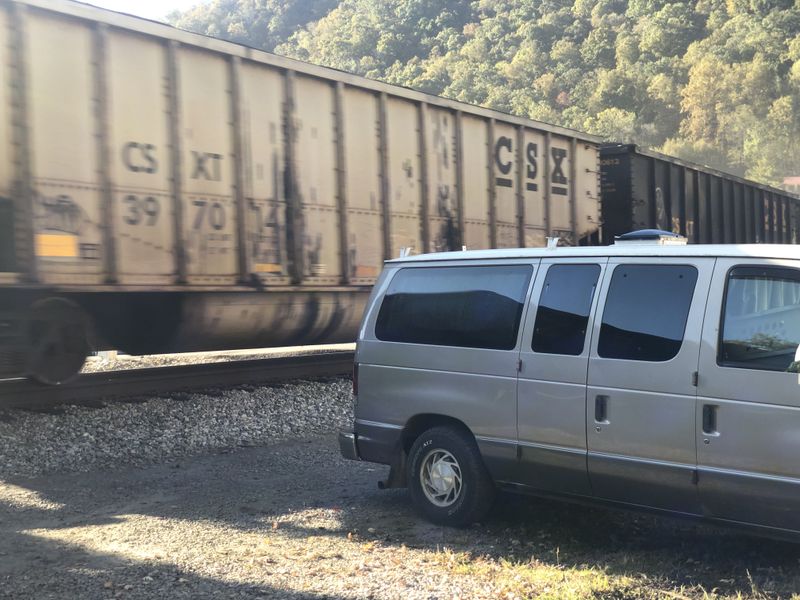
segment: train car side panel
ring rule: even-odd
[[[107,39],[108,130],[110,151],[110,173],[114,239],[116,247],[118,279],[121,284],[149,284],[170,283],[175,271],[174,248],[174,226],[171,206],[168,125],[168,100],[164,83],[166,76],[166,59],[163,44],[140,36],[114,31]]]
[[[650,174],[650,162],[647,158],[637,155],[631,155],[629,160],[631,186],[630,199],[622,197],[622,201],[628,204],[631,215],[631,222],[629,229],[636,230],[650,227],[652,222],[651,215],[653,204],[651,199],[652,181]]]
[[[711,201],[710,197],[711,193],[711,174],[704,172],[698,172],[697,201],[697,208],[699,235],[699,243],[711,243],[712,234],[711,227]]]
[[[746,206],[744,194],[744,185],[736,181],[733,185],[733,198],[734,226],[735,230],[734,239],[739,240],[743,243],[748,241],[746,226]]]
[[[696,170],[690,169],[684,169],[684,188],[686,219],[686,225],[687,237],[689,242],[697,243],[700,233],[699,212],[697,192],[698,186],[698,174]]]
[[[670,193],[668,196],[668,201],[670,216],[671,220],[669,230],[682,235],[686,236],[686,213],[684,197],[685,191],[682,178],[684,173],[683,170],[669,164],[669,181]]]
[[[736,239],[735,232],[735,223],[736,213],[734,203],[734,186],[732,180],[722,180],[722,206],[723,228],[723,243],[731,243]]]
[[[599,229],[601,221],[600,208],[600,199],[598,194],[600,179],[600,168],[598,150],[597,146],[584,143],[578,140],[576,144],[577,152],[575,157],[577,178],[575,195],[576,231],[578,241],[584,243],[588,242],[596,244],[599,240]]]
[[[288,252],[286,245],[286,202],[283,184],[283,176],[285,161],[283,140],[282,111],[284,95],[284,80],[280,72],[252,63],[243,63],[240,80],[241,128],[243,155],[243,185],[246,221],[245,228],[245,239],[248,270],[261,284],[285,284],[289,282]]]
[[[454,114],[448,110],[427,106],[424,112],[427,121],[425,125],[426,173],[427,177],[428,211],[426,216],[429,230],[429,246],[426,251],[437,252],[457,249],[459,215],[457,198],[455,129],[456,121]]]
[[[518,247],[517,200],[518,164],[517,137],[515,128],[508,124],[498,121],[494,124],[494,172],[495,194],[495,219],[497,247]]]
[[[768,216],[765,204],[764,192],[757,188],[752,189],[756,238],[756,243],[763,243],[767,242],[767,229],[766,225]]]
[[[378,99],[374,94],[354,88],[344,88],[343,125],[345,145],[345,168],[346,178],[348,235],[347,246],[348,251],[349,281],[354,284],[359,283],[371,284],[380,272],[383,262],[383,246],[382,233],[379,124],[379,108]]]
[[[572,212],[570,204],[572,187],[576,184],[570,178],[571,164],[574,159],[571,155],[570,140],[559,136],[551,136],[549,155],[550,174],[549,181],[549,197],[550,207],[549,211],[551,235],[562,237],[566,239],[572,239]]]
[[[103,280],[103,254],[101,222],[100,190],[95,132],[96,124],[94,112],[93,31],[87,24],[32,11],[27,18],[28,111],[33,159],[34,215],[35,252],[38,260],[40,278],[52,284],[99,283]]]
[[[711,243],[724,243],[725,220],[723,208],[724,201],[723,192],[723,182],[721,178],[717,176],[709,176],[709,215],[710,237]]]
[[[294,119],[296,140],[295,158],[296,170],[295,176],[298,184],[303,208],[303,282],[311,284],[337,284],[341,275],[339,229],[339,210],[337,202],[336,159],[334,109],[334,88],[329,82],[297,75],[295,79],[294,99],[295,105]]]
[[[181,47],[179,51],[179,93],[182,160],[183,208],[183,231],[189,283],[232,284],[237,275],[236,252],[236,213],[233,196],[233,164],[229,70],[229,66],[224,57],[210,53]]]
[[[4,6],[0,5],[0,59],[0,272],[9,272],[15,269],[14,214],[12,197],[13,179],[13,163],[14,157],[11,130],[11,41],[13,37],[10,30],[9,16]]]
[[[603,202],[602,207],[603,235],[604,242],[609,243],[613,241],[614,235],[618,235],[620,231],[631,231],[633,223],[632,211],[630,199],[632,194],[631,173],[631,154],[610,151],[604,153],[601,159],[602,189]]]
[[[545,245],[546,231],[544,197],[544,189],[546,182],[543,166],[543,154],[545,147],[545,137],[541,132],[526,128],[523,134],[523,172],[522,176],[524,221],[524,238],[526,247],[537,247]],[[597,160],[596,152],[594,158],[595,164]]]
[[[488,248],[490,239],[489,224],[489,168],[487,164],[487,144],[488,134],[486,120],[464,114],[461,120],[463,145],[462,155],[464,162],[464,227],[463,244],[470,249],[477,249]]]
[[[398,257],[402,248],[412,248],[417,253],[421,252],[422,246],[420,220],[421,194],[421,155],[419,145],[419,136],[417,108],[413,103],[396,98],[391,97],[387,99],[386,118],[389,192],[390,230],[390,257]]]
[[[652,174],[654,178],[653,185],[651,189],[655,215],[655,222],[656,228],[663,230],[671,230],[671,225],[672,217],[671,213],[672,205],[670,198],[672,191],[670,185],[671,181],[670,176],[670,167],[669,163],[654,159],[652,165]]]
[[[0,31],[2,35],[0,43],[0,197],[8,201],[12,193],[13,153],[11,131],[11,38],[11,34],[8,13],[4,6],[0,4]]]

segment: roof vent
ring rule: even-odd
[[[644,229],[631,232],[615,237],[614,245],[623,244],[671,245],[683,245],[687,244],[687,238],[676,233],[668,231],[653,229]]]

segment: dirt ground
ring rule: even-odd
[[[0,598],[438,598],[787,598],[800,589],[800,546],[752,537],[733,531],[644,515],[503,495],[486,522],[463,530],[436,527],[420,520],[411,510],[405,490],[379,491],[375,483],[386,475],[385,467],[342,460],[333,436],[189,458],[143,468],[0,480]]]

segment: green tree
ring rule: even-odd
[[[255,47],[271,51],[300,28],[323,17],[338,4],[338,0],[213,0],[206,4],[202,4],[182,13],[174,12],[169,18],[170,23],[177,27]]]

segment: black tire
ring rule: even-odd
[[[416,439],[410,451],[407,463],[407,480],[412,501],[417,511],[426,519],[436,524],[452,526],[466,526],[482,519],[487,514],[493,503],[495,492],[494,484],[489,473],[484,464],[475,440],[468,434],[454,427],[438,426],[426,431]],[[427,485],[428,493],[424,489],[422,468],[435,463],[437,458],[442,459],[448,474],[460,472],[460,491],[452,497],[442,497],[438,506],[431,497],[440,490]],[[447,455],[456,461],[454,465]]]

